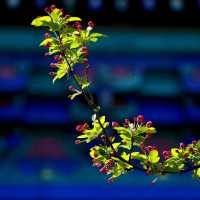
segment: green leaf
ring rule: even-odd
[[[179,153],[177,153],[178,148],[177,150],[177,148],[172,148],[171,151],[171,155],[174,157],[178,158],[179,157]]]
[[[71,17],[67,19],[67,22],[71,22],[82,21],[81,18],[77,17]]]
[[[154,127],[150,127],[150,129],[149,127],[146,133],[151,134],[152,134],[156,133],[156,129]]]
[[[56,80],[59,79],[63,78],[65,75],[69,73],[69,67],[67,63],[65,62],[61,63],[59,63],[57,64],[58,68],[58,69],[56,73],[56,75],[53,80],[53,82],[54,84]]]
[[[121,155],[122,158],[127,161],[129,160],[129,154],[125,153],[127,152],[122,152]]]
[[[120,145],[120,143],[114,143],[112,144],[115,150],[117,150]]]
[[[50,26],[52,23],[51,18],[48,16],[41,16],[43,17],[38,17],[33,20],[31,24],[32,25],[37,27],[44,26]]]
[[[99,38],[104,37],[106,36],[100,33],[92,33],[91,35],[90,33],[89,40],[89,41],[94,42],[96,42]]]
[[[81,87],[84,91],[84,89],[89,87],[90,86],[90,82],[89,84],[88,80],[84,79],[82,81]]]
[[[97,42],[98,38],[90,38],[89,40],[92,42]]]
[[[83,134],[87,136],[86,138],[84,135],[85,140],[83,140],[87,143],[91,142],[94,139],[100,135],[103,131],[103,130],[97,119],[95,119],[93,123],[92,122],[93,128],[91,129],[84,130]],[[104,128],[108,128],[106,127],[110,124],[109,123],[105,121],[105,116],[101,116],[99,120],[100,120],[101,123]]]
[[[78,41],[76,40],[72,42],[70,46],[70,49],[74,49],[80,47],[82,44]]]
[[[146,133],[148,129],[149,128],[145,126],[142,126],[138,127],[136,131],[136,135],[143,134],[141,133]]]
[[[199,167],[196,171],[196,174],[199,179],[200,177],[200,169]]]
[[[105,37],[105,35],[100,33],[92,33],[91,35],[90,33],[90,38],[94,37],[95,38]]]
[[[117,131],[117,133],[119,133],[121,135],[125,135],[127,137],[131,137],[131,130],[130,132],[129,128],[121,127],[114,127],[113,129]]]
[[[148,158],[150,162],[154,164],[158,162],[159,162],[160,158],[157,150],[153,150],[151,151],[150,152]]]
[[[87,135],[83,134],[81,135],[80,135],[76,138],[83,139],[84,139],[88,137]]]
[[[62,15],[62,13],[61,9],[56,8],[51,12],[51,16],[52,18],[54,23],[57,23],[59,19]]]
[[[142,161],[143,161],[147,160],[147,156],[144,154],[139,153],[141,152],[132,152],[131,155],[131,159],[136,159]]]
[[[45,46],[49,43],[51,43],[51,44],[56,42],[56,39],[51,37],[49,38],[47,38],[43,40],[40,44],[40,46]]]

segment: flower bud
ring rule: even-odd
[[[113,183],[113,178],[111,177],[107,179],[107,183],[109,184]]]
[[[110,171],[105,167],[101,168],[99,171],[101,172],[99,173],[106,174]]]
[[[56,10],[56,6],[54,4],[50,6],[51,13],[55,8]]]
[[[51,45],[51,43],[49,41],[45,46],[45,48],[49,48]]]
[[[194,150],[191,146],[189,149],[190,154],[191,153],[195,152],[194,151]]]
[[[69,15],[65,15],[65,19],[68,19],[72,16]]]
[[[62,14],[63,17],[65,13],[64,14],[64,9],[62,7],[60,10]]]
[[[129,119],[125,118],[124,120],[125,124],[129,124],[130,123]]]
[[[144,116],[142,115],[138,115],[137,118],[137,122],[143,122],[144,120]]]
[[[50,36],[50,34],[49,33],[45,33],[44,35],[45,39],[49,38]]]
[[[146,127],[150,128],[151,126],[152,128],[152,123],[153,125],[152,121],[148,121],[146,124]]]
[[[112,159],[108,161],[107,166],[108,168],[112,168],[114,164],[114,161]]]
[[[163,151],[162,154],[164,158],[164,159],[168,159],[170,156],[170,152],[168,151]]]
[[[196,145],[197,143],[196,139],[195,141],[194,139],[192,142],[193,145]]]
[[[179,147],[181,148],[185,148],[185,144],[184,143],[180,143]]]
[[[79,145],[81,142],[80,140],[75,140],[75,144]]]
[[[53,68],[57,68],[57,64],[55,63],[50,63],[50,67]]]
[[[112,127],[116,127],[120,125],[118,123],[114,121],[113,123],[112,121]]]
[[[85,130],[84,129],[83,125],[77,125],[76,127],[76,131],[81,133]]]
[[[84,65],[88,64],[88,59],[86,58],[84,58],[82,62],[82,64],[86,64]]]
[[[187,159],[189,155],[190,154],[186,153],[182,156],[186,159]]]
[[[149,152],[153,150],[153,147],[149,145],[150,146],[145,147],[145,149],[148,153]]]
[[[94,26],[94,23],[91,21],[89,21],[88,24],[88,26],[92,28],[93,30]]]
[[[47,14],[51,12],[50,8],[46,7],[45,8],[44,10]]]
[[[102,166],[102,164],[98,162],[93,163],[93,166],[98,167],[98,168]]]
[[[54,58],[54,60],[59,61],[61,59],[59,55],[55,55]]]

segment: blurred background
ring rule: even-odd
[[[53,3],[59,7],[63,7],[68,14],[82,17],[86,25],[88,20],[93,20],[97,26],[96,31],[106,33],[108,37],[91,46],[90,60],[92,71],[92,91],[102,107],[102,113],[106,113],[110,120],[119,121],[142,113],[147,120],[152,120],[159,131],[150,142],[159,146],[160,150],[167,149],[182,142],[187,143],[194,139],[199,139],[200,123],[200,6],[200,0],[78,0],[60,0],[55,1],[41,0],[0,0],[0,7],[0,165],[0,199],[106,199],[170,199],[200,199],[200,182],[191,178],[191,174],[160,177],[154,186],[150,182],[156,177],[148,177],[138,172],[131,173],[120,178],[112,185],[106,184],[106,177],[100,174],[97,169],[91,166],[91,161],[88,155],[89,146],[79,145],[73,145],[76,136],[75,125],[84,121],[90,121],[91,112],[80,99],[71,103],[67,98],[68,83],[64,81],[58,81],[53,85],[48,73],[51,60],[44,57],[45,50],[38,47],[45,31],[34,29],[29,25],[32,19],[39,15],[43,15],[44,6],[49,6]]]

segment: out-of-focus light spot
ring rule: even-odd
[[[21,0],[7,0],[6,3],[9,9],[17,9],[20,5],[21,4]]]
[[[42,179],[42,180],[47,181],[51,181],[55,176],[55,175],[52,169],[48,168],[45,168],[41,170],[40,175]]]
[[[143,0],[143,6],[144,10],[149,11],[151,11],[155,9],[156,5],[156,0]]]
[[[103,4],[102,0],[89,0],[88,3],[88,8],[91,10],[98,11],[102,9],[103,5]]]
[[[77,1],[75,0],[64,0],[63,3],[65,7],[66,10],[70,12],[70,11],[74,11],[76,6]]]
[[[183,10],[184,8],[184,4],[183,0],[170,0],[169,4],[172,11],[179,12]]]
[[[127,12],[129,5],[129,0],[115,0],[115,9],[120,12]]]
[[[47,3],[47,1],[45,0],[35,0],[35,4],[38,9],[42,9]]]

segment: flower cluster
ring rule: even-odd
[[[82,95],[93,112],[92,121],[91,125],[84,123],[76,126],[76,130],[78,134],[75,144],[87,143],[94,142],[95,145],[90,149],[90,155],[92,159],[93,166],[99,168],[99,172],[103,174],[109,175],[108,183],[112,183],[116,178],[132,170],[139,170],[144,172],[148,175],[163,175],[173,173],[184,173],[192,170],[194,177],[200,178],[200,141],[192,141],[192,143],[187,145],[180,143],[179,147],[164,151],[160,154],[155,146],[148,145],[147,141],[156,131],[151,121],[145,121],[144,116],[140,114],[132,119],[124,119],[123,123],[114,122],[109,123],[105,117],[100,115],[100,106],[95,102],[92,94],[89,90],[90,84],[88,74],[86,73],[79,75],[76,71],[75,66],[83,68],[87,73],[89,64],[88,57],[89,53],[88,44],[94,42],[105,35],[98,33],[93,33],[94,23],[90,20],[85,28],[84,28],[79,17],[73,17],[63,12],[65,11],[53,5],[44,9],[47,15],[38,17],[32,21],[31,25],[38,27],[47,27],[48,31],[44,35],[44,39],[39,45],[46,47],[48,51],[45,55],[53,57],[53,62],[49,65],[52,69],[53,82],[64,77],[71,81],[68,89],[70,93],[69,97],[72,101],[77,96]]]

